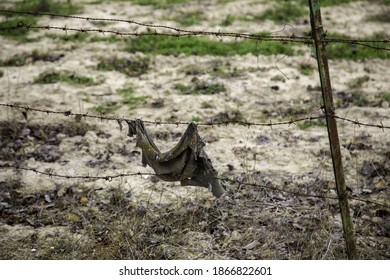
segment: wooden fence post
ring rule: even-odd
[[[351,218],[347,196],[340,146],[335,116],[330,76],[329,73],[328,62],[326,50],[326,45],[322,40],[325,36],[322,25],[321,14],[319,0],[309,0],[310,12],[311,28],[316,50],[316,54],[320,79],[325,112],[326,116],[327,128],[333,165],[336,187],[338,195],[340,212],[342,221],[344,236],[346,243],[346,248],[348,259],[358,259],[353,227],[353,223]]]

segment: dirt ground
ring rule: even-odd
[[[226,194],[217,200],[205,188],[181,186],[178,182],[165,182],[152,175],[121,177],[107,181],[58,178],[10,168],[0,168],[0,259],[345,259],[346,255],[337,200],[293,195],[279,190],[315,195],[336,196],[326,127],[322,121],[313,123],[267,127],[259,126],[199,126],[199,133],[206,144],[205,149],[219,175],[249,183],[240,185],[231,183]],[[0,103],[27,105],[31,107],[98,115],[96,107],[106,105],[109,115],[153,121],[157,120],[170,121],[246,120],[250,122],[265,123],[320,115],[321,98],[318,71],[302,74],[302,66],[316,69],[316,60],[308,46],[295,47],[301,51],[289,56],[279,55],[266,56],[249,54],[241,56],[151,55],[127,53],[121,44],[104,41],[62,41],[55,37],[64,35],[62,31],[46,30],[29,33],[28,37],[38,39],[23,43],[0,35],[0,59],[4,60],[38,50],[51,56],[19,66],[1,66]],[[136,172],[152,172],[151,168],[142,166],[140,150],[135,147],[135,139],[128,137],[125,126],[121,131],[116,121],[85,119],[29,111],[0,107],[0,166],[16,165],[58,174],[102,176]],[[356,61],[340,59],[329,61],[337,115],[367,123],[390,125],[389,103],[381,94],[390,93],[390,60],[374,58]],[[355,125],[342,121],[338,122],[344,169],[350,197],[370,200],[389,205],[390,145],[389,130]],[[284,26],[268,20],[262,22],[236,21],[226,28],[219,25],[228,15],[237,16],[249,13],[262,13],[272,4],[261,1],[238,0],[222,4],[217,1],[194,1],[165,10],[121,1],[105,1],[95,4],[85,4],[82,16],[128,18],[138,21],[176,26],[174,16],[189,10],[202,10],[205,21],[187,28],[193,30],[228,30],[234,32],[260,32],[281,30]],[[354,222],[359,256],[364,259],[390,259],[390,208],[351,199],[350,204]],[[322,9],[325,30],[354,37],[370,36],[379,33],[389,36],[390,24],[364,20],[388,7],[377,3],[361,1]],[[102,59],[116,57],[139,60],[147,56],[151,59],[147,72],[137,76],[130,76],[118,71],[100,71],[97,66]],[[146,125],[161,151],[165,151],[174,146],[186,129],[185,125]],[[92,78],[96,83],[84,86],[61,82],[42,84],[34,82],[39,75],[53,70],[64,71]],[[179,94],[176,84],[193,85],[199,81],[209,84],[223,84],[226,90],[210,95]],[[40,17],[38,24],[88,28],[95,26],[93,22],[71,19]],[[290,23],[280,35],[302,34],[310,28],[305,16]],[[137,26],[112,22],[103,27],[122,31],[143,30]],[[124,104],[124,95],[118,91],[129,86],[134,92],[136,105]]]

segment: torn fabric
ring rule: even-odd
[[[181,185],[186,186],[186,185],[201,186],[209,189],[215,197],[220,197],[225,191],[217,177],[218,173],[213,167],[209,158],[203,148],[205,144],[199,135],[195,123],[190,123],[185,133],[175,147],[165,153],[161,153],[146,130],[142,120],[138,119],[134,121],[127,121],[129,128],[128,137],[136,136],[136,147],[142,148],[142,163],[144,166],[149,165],[153,169],[160,179],[167,181],[180,181]]]

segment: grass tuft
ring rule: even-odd
[[[80,5],[74,4],[70,0],[65,2],[65,1],[60,2],[56,1],[48,0],[30,0],[26,1],[18,1],[15,5],[14,10],[24,12],[26,11],[40,13],[52,13],[69,15],[71,14],[75,14],[81,11],[82,9]]]
[[[64,72],[52,71],[48,71],[50,72],[45,72],[40,74],[34,81],[35,83],[42,84],[47,84],[59,82],[63,82],[76,86],[74,85],[90,86],[98,84],[90,77],[75,75],[77,74],[65,71]]]
[[[268,19],[273,21],[277,23],[285,23],[290,22],[305,15],[306,15],[304,6],[300,5],[297,3],[293,1],[287,1],[283,2],[278,2],[275,7],[268,10],[261,15],[255,17],[256,20],[260,20],[260,21]]]
[[[203,21],[204,17],[202,13],[198,11],[191,11],[193,12],[189,12],[181,14],[175,17],[174,16],[174,20],[180,24],[180,25],[188,27],[189,26],[200,24]]]
[[[113,113],[119,108],[119,104],[117,102],[111,101],[106,101],[92,108],[93,111],[98,113],[102,115],[107,115]]]
[[[297,127],[303,130],[306,130],[310,128],[315,126],[322,127],[326,127],[326,121],[323,119],[319,119],[317,120],[316,120],[300,122],[297,123]]]
[[[314,72],[315,68],[314,69],[311,65],[307,64],[300,64],[298,69],[301,74],[306,75],[310,75]]]
[[[58,14],[62,14],[66,15],[75,14],[81,11],[82,7],[80,5],[72,4],[71,0],[64,2],[60,2],[49,0],[30,0],[28,1],[17,1],[11,9],[20,12],[50,13]],[[0,22],[0,29],[3,28],[15,27],[21,24],[25,26],[37,25],[37,17],[29,16],[21,16],[17,14],[8,13],[6,21]],[[30,30],[26,28],[19,28],[17,29],[13,29],[1,31],[0,35],[19,41],[27,41],[26,36]]]
[[[123,98],[123,103],[127,105],[131,110],[135,109],[142,103],[147,99],[147,96],[135,96],[134,92],[134,88],[133,85],[128,85],[127,87],[120,89],[117,93],[121,95]]]
[[[381,99],[384,101],[386,101],[390,103],[390,92],[386,92],[382,94]]]
[[[112,70],[118,71],[130,77],[137,77],[147,72],[149,68],[150,62],[150,58],[146,56],[141,57],[137,56],[138,57],[124,58],[118,58],[116,57],[112,58],[102,59],[99,63],[97,67],[98,70],[107,71],[114,71]]]
[[[390,21],[390,15],[389,11],[386,11],[379,14],[368,17],[367,21],[373,21],[378,22],[389,23]]]
[[[201,37],[183,37],[179,38],[163,36],[143,36],[131,39],[126,50],[132,53],[139,52],[150,54],[172,55],[177,56],[181,54],[188,55],[206,55],[223,56],[244,55],[250,53],[256,55],[267,55],[286,54],[291,50],[290,45],[277,42],[259,42],[251,40],[235,41],[224,42]]]
[[[3,29],[15,27],[22,24],[25,26],[37,25],[37,20],[35,17],[29,16],[22,17],[18,16],[19,17],[12,17],[7,19],[7,20],[0,22],[0,29]],[[28,34],[29,30],[30,29],[24,28],[17,28],[15,29],[1,30],[0,35],[19,41],[25,41],[26,39],[26,35]]]
[[[195,81],[190,85],[185,85],[181,83],[179,83],[175,84],[175,88],[178,92],[179,94],[188,95],[210,95],[217,94],[221,92],[226,92],[226,87],[221,83],[211,83],[203,81],[197,81],[199,80]]]
[[[37,61],[49,61],[51,62],[60,60],[63,56],[63,54],[52,54],[39,52],[38,50],[35,50],[30,53],[25,53],[16,55],[5,60],[0,60],[0,67],[8,67],[19,66],[23,66],[29,63],[33,63]]]
[[[156,8],[166,9],[170,7],[175,4],[183,4],[188,2],[188,0],[132,0],[130,1],[134,4],[141,5],[150,5]]]
[[[390,59],[389,52],[384,51],[380,51],[364,46],[354,45],[342,43],[332,43],[327,45],[327,53],[329,59],[337,59],[358,60],[371,59],[375,58],[386,59]],[[359,38],[361,39],[365,39],[380,40],[388,37],[383,34],[377,34],[369,37]],[[351,39],[346,36],[338,34],[332,34],[331,36],[336,38],[340,38]],[[385,47],[385,44],[378,44],[366,43],[369,45],[379,47]]]

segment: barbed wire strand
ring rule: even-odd
[[[205,35],[232,36],[249,36],[255,38],[280,38],[303,39],[313,39],[309,36],[305,37],[298,37],[294,35],[294,31],[292,36],[277,36],[263,35],[251,33],[220,32],[199,30],[191,30],[174,27],[165,25],[157,24],[144,23],[129,19],[106,18],[90,17],[81,16],[39,12],[21,11],[10,10],[0,9],[0,12],[5,13],[18,14],[22,14],[36,16],[45,16],[67,18],[84,20],[89,22],[94,21],[101,21],[122,22],[150,28],[156,28],[165,29],[173,31],[180,33],[189,33],[201,35],[201,34]],[[354,39],[338,38],[332,38],[326,37],[323,39],[327,42],[352,43],[356,42],[375,43],[389,43],[390,39],[362,39],[358,38]],[[270,33],[278,33],[284,31],[287,24],[285,24],[283,29],[276,31]]]
[[[0,31],[12,30],[25,28],[28,29],[49,29],[80,32],[85,33],[91,32],[106,33],[123,36],[172,36],[176,37],[189,36],[197,36],[201,35],[206,36],[230,37],[263,41],[273,41],[297,43],[313,44],[312,38],[308,37],[300,37],[293,34],[289,36],[261,35],[258,34],[214,31],[199,31],[189,30],[163,25],[143,23],[132,20],[109,18],[83,17],[84,16],[65,15],[50,13],[26,12],[0,9],[0,12],[4,13],[21,14],[37,16],[42,16],[59,17],[84,20],[89,21],[101,21],[124,22],[149,28],[160,29],[165,29],[176,33],[143,32],[123,32],[111,30],[74,28],[65,26],[64,27],[44,25],[46,26],[38,26],[28,25],[21,21],[16,25],[9,27],[1,28]],[[131,176],[154,175],[153,173],[126,173],[107,176],[95,176],[85,175],[75,176],[56,174],[23,167],[14,167],[17,169],[32,171],[38,174],[45,175],[52,177],[60,177],[68,179],[84,179],[93,180],[102,179],[110,181],[115,178]],[[121,121],[130,119],[102,116],[97,116],[79,113],[74,113],[70,110],[66,111],[56,111],[45,109],[38,109],[20,105],[10,104],[0,104],[0,105],[14,108],[23,109],[27,111],[35,111],[50,114],[61,114],[67,116],[77,116],[79,117]],[[350,39],[325,37],[321,40],[326,43],[343,43],[362,46],[384,51],[390,51],[390,48],[380,47],[367,44],[369,43],[379,43],[386,44],[390,42],[390,39],[375,40],[373,39]],[[220,125],[237,124],[247,126],[269,126],[291,124],[301,121],[318,119],[327,117],[325,115],[320,116],[301,118],[288,121],[263,123],[237,122],[230,121],[226,122],[216,122],[198,123],[198,125]],[[281,189],[275,187],[265,186],[234,180],[227,178],[218,178],[222,180],[245,185],[262,187],[284,192],[299,196],[335,199],[339,199],[336,197],[328,197],[321,195],[309,195]],[[383,129],[389,129],[389,126],[384,126],[382,122],[378,125],[374,124],[362,123],[360,121],[334,115],[332,117],[361,126],[377,127]],[[146,123],[158,125],[171,124],[177,125],[182,124],[189,124],[185,122],[143,121]],[[357,198],[349,198],[386,207],[390,207],[389,206],[366,200]]]
[[[265,185],[260,185],[255,183],[251,183],[239,180],[234,180],[236,179],[218,177],[219,180],[223,181],[227,181],[234,184],[244,185],[248,186],[257,187],[268,189],[275,191],[287,193],[296,196],[304,197],[308,197],[324,199],[330,199],[337,200],[340,198],[333,196],[306,194],[294,191],[287,190],[281,189],[277,187]],[[387,208],[390,208],[390,205],[385,204],[370,200],[354,197],[348,196],[349,201],[350,200],[355,200],[363,202],[368,203]]]
[[[142,33],[138,32],[123,32],[111,30],[74,28],[65,26],[63,27],[45,25],[47,26],[38,26],[28,25],[21,21],[15,26],[1,28],[0,31],[10,30],[23,28],[32,29],[54,29],[66,31],[73,31],[86,33],[90,32],[109,33],[122,36],[172,36],[176,37],[187,36],[201,36],[231,37],[238,38],[249,39],[261,41],[270,41],[289,42],[309,44],[314,44],[313,40],[310,36],[303,37],[293,34],[290,36],[281,36],[258,34],[229,32],[197,30],[189,30],[165,25],[144,23],[127,19],[105,18],[88,17],[71,15],[67,15],[51,13],[44,13],[24,11],[19,11],[0,9],[0,13],[16,14],[20,14],[36,16],[43,16],[58,17],[83,20],[90,22],[93,21],[100,21],[123,22],[149,28],[160,29],[164,29],[175,33],[160,33],[155,30],[155,32],[146,32]],[[390,38],[384,39],[363,39],[357,38],[353,39],[339,38],[332,38],[327,36],[321,39],[326,43],[342,43],[354,45],[359,45],[381,51],[390,51],[390,48],[375,46],[366,43],[381,43],[383,44],[390,43]],[[282,32],[285,28],[280,31],[273,32]]]
[[[42,171],[38,170],[38,169],[25,167],[9,165],[2,165],[0,168],[3,169],[11,168],[17,170],[15,171],[21,170],[34,172],[34,173],[51,177],[54,177],[68,179],[72,179],[93,180],[102,180],[111,181],[116,178],[119,178],[135,176],[150,176],[157,175],[154,173],[144,173],[140,172],[128,173],[115,174],[102,176],[86,175],[71,175],[59,174],[55,173],[52,171]]]
[[[216,126],[239,125],[248,127],[255,126],[262,126],[271,127],[281,125],[289,125],[295,124],[299,122],[306,121],[311,121],[326,118],[326,114],[322,114],[322,115],[297,118],[296,119],[290,118],[290,120],[272,122],[272,120],[266,123],[261,123],[241,121],[214,121],[211,119],[207,122],[197,122],[196,124],[199,126]],[[114,121],[120,122],[125,121],[131,121],[136,119],[122,118],[112,116],[96,115],[90,115],[87,113],[73,113],[72,110],[60,111],[51,110],[47,109],[33,108],[25,105],[11,104],[5,103],[0,103],[0,106],[13,108],[21,110],[39,112],[47,114],[55,114],[62,115],[67,117],[72,116],[79,118],[89,118],[101,120]],[[379,128],[383,131],[386,129],[390,129],[390,126],[385,125],[381,122],[378,124],[365,123],[360,121],[357,119],[353,120],[348,118],[335,115],[329,115],[332,117],[360,126],[374,127]],[[156,120],[152,121],[148,120],[143,120],[144,124],[149,124],[157,126],[162,125],[173,125],[177,126],[182,125],[187,125],[192,122],[174,121],[168,121]]]
[[[196,31],[178,32],[172,33],[156,32],[158,31],[152,32],[149,31],[145,32],[127,32],[115,30],[111,30],[98,28],[81,28],[65,26],[36,25],[30,25],[26,24],[22,21],[19,21],[16,25],[7,27],[0,28],[0,31],[7,31],[19,29],[32,29],[61,30],[66,32],[71,31],[79,32],[84,33],[97,32],[103,34],[110,34],[122,36],[136,36],[134,37],[149,36],[186,37],[191,36],[206,36],[227,37],[231,37],[237,39],[251,39],[261,41],[268,41],[291,42],[298,42],[307,44],[311,44],[313,43],[311,38],[301,37],[261,35],[253,34],[242,33],[226,32],[200,31]]]
[[[141,37],[142,36],[154,36],[177,37],[203,36],[228,37],[236,39],[246,39],[255,40],[261,42],[271,42],[269,41],[284,43],[299,43],[309,45],[314,44],[313,39],[306,37],[299,37],[294,35],[288,36],[260,35],[256,34],[244,33],[205,31],[192,31],[172,33],[156,32],[158,31],[150,32],[126,32],[114,30],[109,30],[98,28],[78,28],[66,26],[34,25],[28,25],[21,21],[17,25],[9,27],[0,28],[0,32],[21,29],[34,29],[57,30],[66,32],[71,31],[83,33],[88,33],[92,32],[99,33],[104,35],[111,34],[122,37],[127,36]],[[376,40],[343,39],[339,38],[323,38],[322,41],[328,44],[333,43],[340,43],[353,45],[357,45],[373,49],[377,51],[390,51],[390,48],[371,45],[367,43],[381,43],[385,44],[390,42],[390,39]]]
[[[0,169],[12,169],[17,172],[21,170],[26,171],[32,172],[52,178],[53,177],[68,179],[95,180],[93,181],[100,180],[111,181],[116,178],[121,178],[133,176],[140,176],[142,179],[142,176],[159,176],[154,173],[145,173],[141,172],[127,173],[123,173],[107,175],[100,176],[94,175],[68,175],[55,173],[52,171],[41,171],[35,168],[31,168],[19,166],[11,165],[0,165]],[[302,197],[306,197],[323,199],[327,199],[338,200],[338,197],[332,196],[323,195],[307,194],[295,191],[282,189],[274,186],[255,184],[257,183],[251,183],[240,180],[223,177],[217,177],[217,179],[223,181],[228,182],[231,184],[235,184],[261,188],[290,194],[295,196]],[[348,199],[355,200],[387,208],[390,208],[390,205],[385,204],[370,200],[354,197],[349,196]]]

